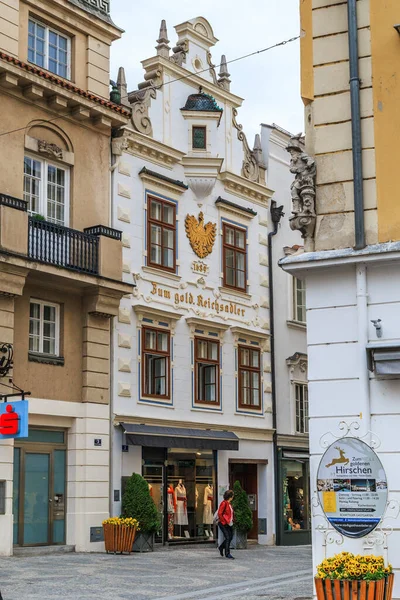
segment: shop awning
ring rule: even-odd
[[[126,436],[126,443],[132,445],[137,445],[149,447],[182,448],[187,448],[221,450],[239,450],[239,439],[234,433],[227,431],[219,431],[170,427],[152,426],[141,424],[136,424],[120,423]]]

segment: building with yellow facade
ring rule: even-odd
[[[344,435],[361,438],[375,448],[386,472],[391,508],[398,506],[400,484],[398,435],[400,419],[399,393],[400,389],[400,210],[398,204],[398,170],[397,149],[400,125],[400,64],[399,7],[397,1],[361,0],[300,0],[302,30],[301,47],[301,93],[305,108],[306,154],[302,159],[311,178],[315,177],[315,188],[300,189],[300,199],[293,188],[293,227],[302,228],[306,252],[282,260],[283,269],[306,281],[307,298],[308,369],[310,413],[311,492],[317,495],[316,473],[327,440],[331,441]],[[374,531],[366,537],[354,538],[342,537],[328,526],[320,508],[316,506],[313,524],[314,563],[340,550],[366,553],[385,554],[395,570],[400,569],[400,522],[392,520],[393,532],[389,535],[387,516],[396,516],[389,511]],[[393,597],[400,597],[400,586],[396,583]]]
[[[110,323],[118,311],[120,298],[133,287],[122,282],[122,245],[120,232],[111,228],[109,179],[111,130],[128,123],[130,109],[109,101],[109,53],[111,44],[123,32],[111,22],[108,0],[1,0],[0,5],[0,218],[0,339],[1,365],[12,350],[14,370],[0,380],[1,396],[29,392],[29,437],[24,439],[0,439],[0,555],[10,555],[16,547],[48,545],[72,546],[81,551],[103,549],[93,533],[109,513],[109,461]]]

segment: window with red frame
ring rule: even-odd
[[[249,409],[261,409],[261,369],[260,350],[247,347],[240,346],[238,350],[239,356],[239,368],[238,372],[239,380],[239,407]]]
[[[163,399],[170,399],[170,384],[169,380],[170,362],[170,335],[168,331],[144,327],[142,328],[142,368],[143,392],[146,397],[151,397]]]
[[[246,260],[247,249],[246,242],[246,230],[225,223],[223,226],[223,286],[229,287],[246,292],[246,281],[247,277]]]
[[[220,403],[219,390],[220,356],[219,345],[219,341],[209,340],[202,338],[195,338],[195,402],[200,403],[218,406]]]
[[[170,271],[175,271],[176,267],[176,206],[172,203],[158,198],[148,197],[148,265]]]

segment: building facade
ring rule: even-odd
[[[277,263],[281,258],[301,253],[303,249],[300,232],[290,229],[291,201],[288,191],[293,177],[289,169],[289,156],[286,149],[292,135],[276,125],[263,125],[261,127],[261,145],[268,176],[268,185],[274,190],[269,231],[270,283],[270,292],[273,296],[270,313],[273,358],[271,362],[275,372],[273,386],[276,395],[273,404],[275,416],[275,480],[276,542],[280,545],[309,544],[311,539],[310,518],[308,418],[307,354],[306,330],[305,282],[284,272]]]
[[[122,245],[120,232],[110,229],[110,205],[109,178],[111,129],[126,125],[131,110],[109,101],[109,52],[112,41],[120,37],[122,31],[111,22],[108,1],[64,0],[35,2],[7,0],[0,3],[0,90],[2,111],[0,117],[2,170],[0,176],[0,338],[3,353],[13,351],[13,370],[0,379],[2,399],[3,395],[29,393],[29,435],[26,439],[0,439],[0,531],[0,555],[11,555],[14,547],[48,545],[69,545],[79,551],[99,550],[104,546],[91,537],[91,528],[101,526],[102,519],[109,514],[110,335],[112,318],[117,315],[120,298],[131,291],[132,286],[122,282]]]
[[[281,262],[284,269],[306,281],[307,301],[308,368],[310,409],[311,491],[317,498],[316,479],[318,465],[327,443],[344,435],[361,438],[375,448],[386,472],[390,505],[383,520],[371,535],[355,539],[342,537],[327,526],[320,507],[315,507],[313,526],[314,564],[338,550],[335,542],[341,543],[340,549],[360,553],[382,554],[392,563],[396,574],[400,568],[399,549],[400,537],[398,520],[388,521],[387,517],[395,517],[399,499],[399,476],[398,471],[399,447],[397,434],[399,382],[398,350],[400,341],[398,313],[400,297],[399,276],[399,211],[396,201],[397,180],[396,155],[397,135],[400,124],[398,109],[400,90],[398,79],[398,61],[400,46],[397,2],[380,3],[376,0],[342,3],[329,0],[306,0],[301,3],[303,37],[301,43],[302,95],[305,105],[306,127],[306,154],[300,158],[305,175],[298,194],[293,193],[297,214],[307,218],[307,227],[303,228],[306,250],[305,254],[286,258]],[[315,173],[316,165],[316,189],[315,206],[309,184]],[[308,188],[308,213],[304,208],[303,185]],[[400,596],[399,582],[395,580],[394,598]],[[300,157],[293,149],[293,162]]]
[[[217,41],[209,23],[201,17],[175,26],[178,41],[171,52],[165,21],[161,25],[156,55],[142,62],[146,74],[137,91],[128,93],[122,69],[117,82],[123,98],[127,97],[132,109],[132,121],[113,142],[113,225],[122,231],[124,281],[136,285],[132,298],[123,298],[114,333],[113,411],[114,429],[112,445],[113,514],[119,514],[125,479],[135,471],[144,475],[164,523],[156,539],[162,543],[212,539],[212,516],[224,491],[238,479],[249,494],[255,523],[249,537],[265,544],[274,541],[272,413],[269,341],[268,243],[269,203],[272,193],[267,187],[259,137],[251,150],[236,114],[243,100],[230,91],[230,80],[224,56],[217,76],[209,51]]]

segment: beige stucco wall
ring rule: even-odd
[[[6,137],[7,143],[0,144],[0,162],[8,168],[0,170],[0,192],[19,198],[23,198],[23,163],[25,148],[25,133],[62,146],[62,139],[66,140],[64,148],[70,143],[74,156],[74,164],[71,168],[71,183],[70,226],[77,229],[101,224],[109,225],[109,137],[90,127],[82,125],[71,119],[59,118],[48,128],[44,126],[36,127],[32,132],[28,129],[15,132]],[[0,104],[2,108],[2,131],[15,130],[17,123],[20,127],[36,120],[51,119],[55,114],[21,97],[0,93]],[[60,130],[59,135],[54,132]]]
[[[82,302],[81,297],[70,292],[53,290],[49,286],[43,287],[27,284],[24,289],[23,295],[15,299],[14,338],[14,380],[21,388],[31,392],[33,397],[39,398],[77,402],[81,401],[82,377]],[[64,366],[49,365],[28,361],[29,337],[29,308],[30,298],[40,299],[61,304],[61,312],[60,353],[65,359]]]
[[[316,199],[317,217],[315,249],[320,250],[354,246],[354,208],[351,125],[347,21],[347,4],[336,0],[312,0],[312,7],[307,3],[301,2],[301,11],[312,11],[312,27],[313,45],[312,52],[314,97],[312,102],[306,106],[306,120],[310,125],[306,127],[307,139],[307,151],[316,156],[317,164],[317,195]],[[359,64],[361,84],[361,118],[365,207],[364,217],[367,244],[376,243],[378,239],[377,220],[375,145],[374,116],[372,85],[371,45],[369,0],[358,0],[357,11],[359,34]],[[308,23],[307,19],[303,14],[303,22]],[[311,60],[305,54],[303,60]]]

